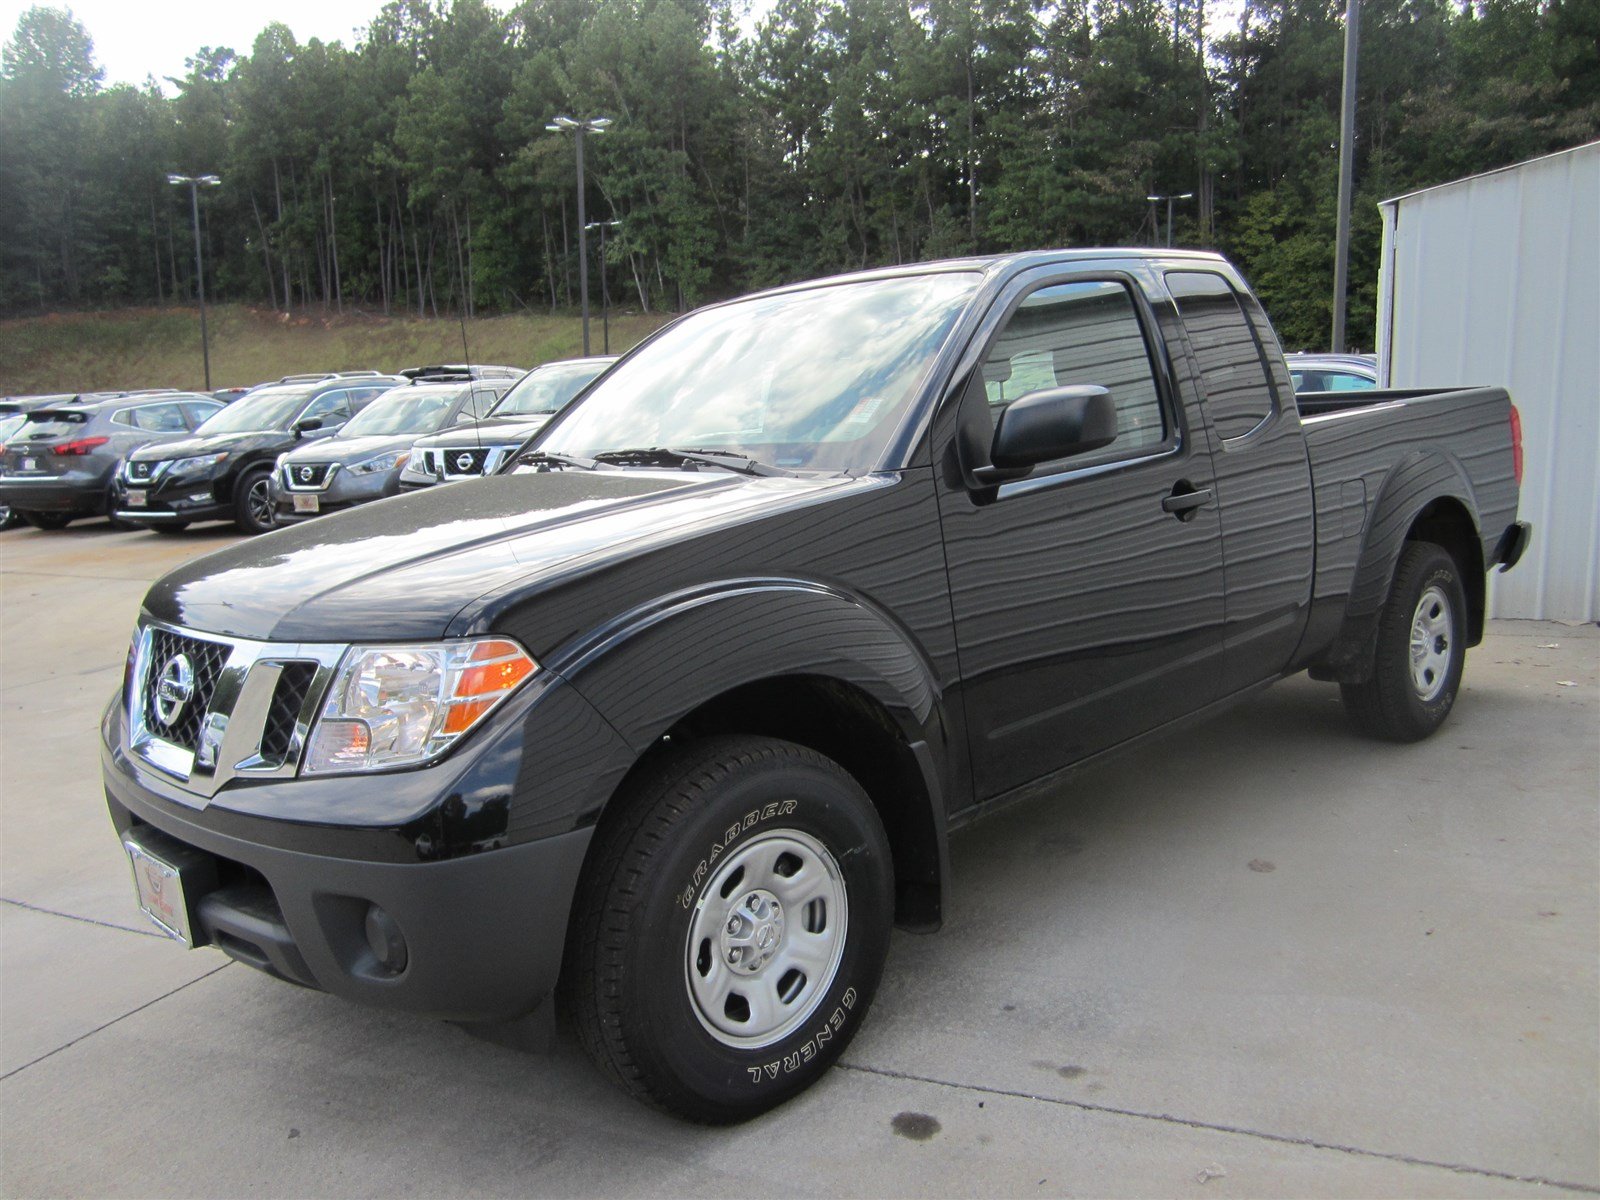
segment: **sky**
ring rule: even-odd
[[[96,61],[105,69],[105,83],[142,84],[149,74],[160,80],[185,73],[184,60],[202,46],[225,46],[247,55],[259,30],[275,20],[287,25],[301,43],[315,38],[352,44],[355,29],[368,23],[383,5],[380,0],[201,0],[42,0],[56,7],[67,7],[86,28],[94,41]],[[22,13],[33,6],[34,0],[0,0],[0,41],[9,40]],[[490,0],[500,7],[511,8],[510,0]]]

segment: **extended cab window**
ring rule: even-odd
[[[980,372],[991,416],[995,419],[1014,400],[1038,390],[1075,385],[1096,385],[1109,389],[1118,414],[1118,434],[1109,454],[1120,458],[1165,441],[1167,427],[1143,329],[1128,287],[1115,281],[1087,281],[1045,286],[1027,296],[1009,318],[991,348]]]
[[[1177,304],[1200,375],[1206,406],[1218,435],[1225,441],[1249,434],[1276,412],[1276,398],[1269,380],[1269,363],[1236,293],[1222,276],[1208,271],[1177,271],[1166,274],[1166,282]]]

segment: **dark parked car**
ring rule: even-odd
[[[611,355],[550,362],[524,374],[483,421],[463,424],[418,440],[400,478],[401,490],[409,490],[491,474],[523,443],[618,359]]]
[[[278,524],[287,524],[398,493],[400,476],[416,439],[462,421],[476,421],[489,411],[513,382],[505,377],[476,383],[463,378],[453,382],[434,382],[432,375],[425,380],[398,387],[380,396],[331,437],[307,443],[279,456],[270,486]]]
[[[358,375],[320,376],[263,386],[222,409],[186,440],[141,449],[128,456],[114,483],[116,518],[127,523],[167,533],[198,521],[234,521],[243,532],[262,533],[275,523],[269,482],[276,457],[306,439],[327,437],[368,404],[402,380],[363,372]]]
[[[1378,371],[1376,355],[1297,353],[1285,356],[1295,393],[1355,391],[1376,388],[1378,384]]]
[[[25,415],[25,425],[7,439],[0,460],[0,501],[29,523],[41,529],[59,529],[78,518],[112,513],[113,482],[122,457],[144,446],[156,447],[186,436],[223,407],[212,397],[194,393],[166,392],[31,409]]]
[[[458,1020],[519,1018],[556,994],[587,1050],[613,1080],[644,1101],[705,1122],[743,1119],[821,1079],[868,1016],[895,925],[931,932],[950,903],[947,835],[957,825],[1063,781],[1094,757],[1218,711],[1299,670],[1338,684],[1356,729],[1401,743],[1429,736],[1447,719],[1484,626],[1486,569],[1516,564],[1531,533],[1517,518],[1522,460],[1514,408],[1499,387],[1295,397],[1271,325],[1236,271],[1215,254],[1075,249],[885,269],[737,300],[688,314],[633,349],[497,476],[401,497],[189,561],[152,586],[101,734],[104,789],[145,910],[170,934],[295,982],[380,1006]],[[990,970],[1006,951],[985,946],[973,970]],[[1027,913],[984,917],[1000,934]]]

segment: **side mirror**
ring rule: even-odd
[[[308,418],[297,422],[292,426],[292,431],[298,439],[308,432],[322,429],[323,421],[319,418]]]
[[[990,454],[991,465],[972,471],[978,483],[989,486],[1025,476],[1038,464],[1103,448],[1115,440],[1117,433],[1117,412],[1108,388],[1091,385],[1075,385],[1034,391],[1011,403],[1001,414],[995,429]]]

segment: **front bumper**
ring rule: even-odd
[[[156,486],[140,489],[145,492],[146,504],[135,508],[128,501],[129,486],[120,476],[112,486],[113,515],[119,520],[134,525],[151,525],[234,519],[233,505],[218,498],[215,476],[173,480],[162,479]]]
[[[280,978],[364,1003],[438,1018],[468,1021],[508,1020],[532,1011],[553,990],[558,976],[571,903],[592,827],[435,862],[385,861],[378,848],[388,831],[336,830],[296,822],[196,809],[163,796],[170,786],[122,752],[119,707],[113,703],[102,730],[102,771],[110,815],[119,834],[170,856],[174,842],[203,856],[208,882],[201,895],[190,896],[195,944],[213,944],[234,958]],[[378,928],[398,931],[404,947],[400,969],[385,965],[369,932],[374,906],[382,913]],[[340,778],[352,807],[363,808],[364,797],[394,790],[396,775]],[[307,841],[325,843],[330,854],[307,849]],[[304,780],[258,786],[296,789]]]
[[[277,518],[280,523],[293,523],[344,510],[358,505],[398,494],[401,467],[364,475],[340,469],[323,489],[286,489],[279,471],[274,471],[270,487]],[[297,512],[294,508],[294,496],[308,495],[317,497],[318,512]]]

